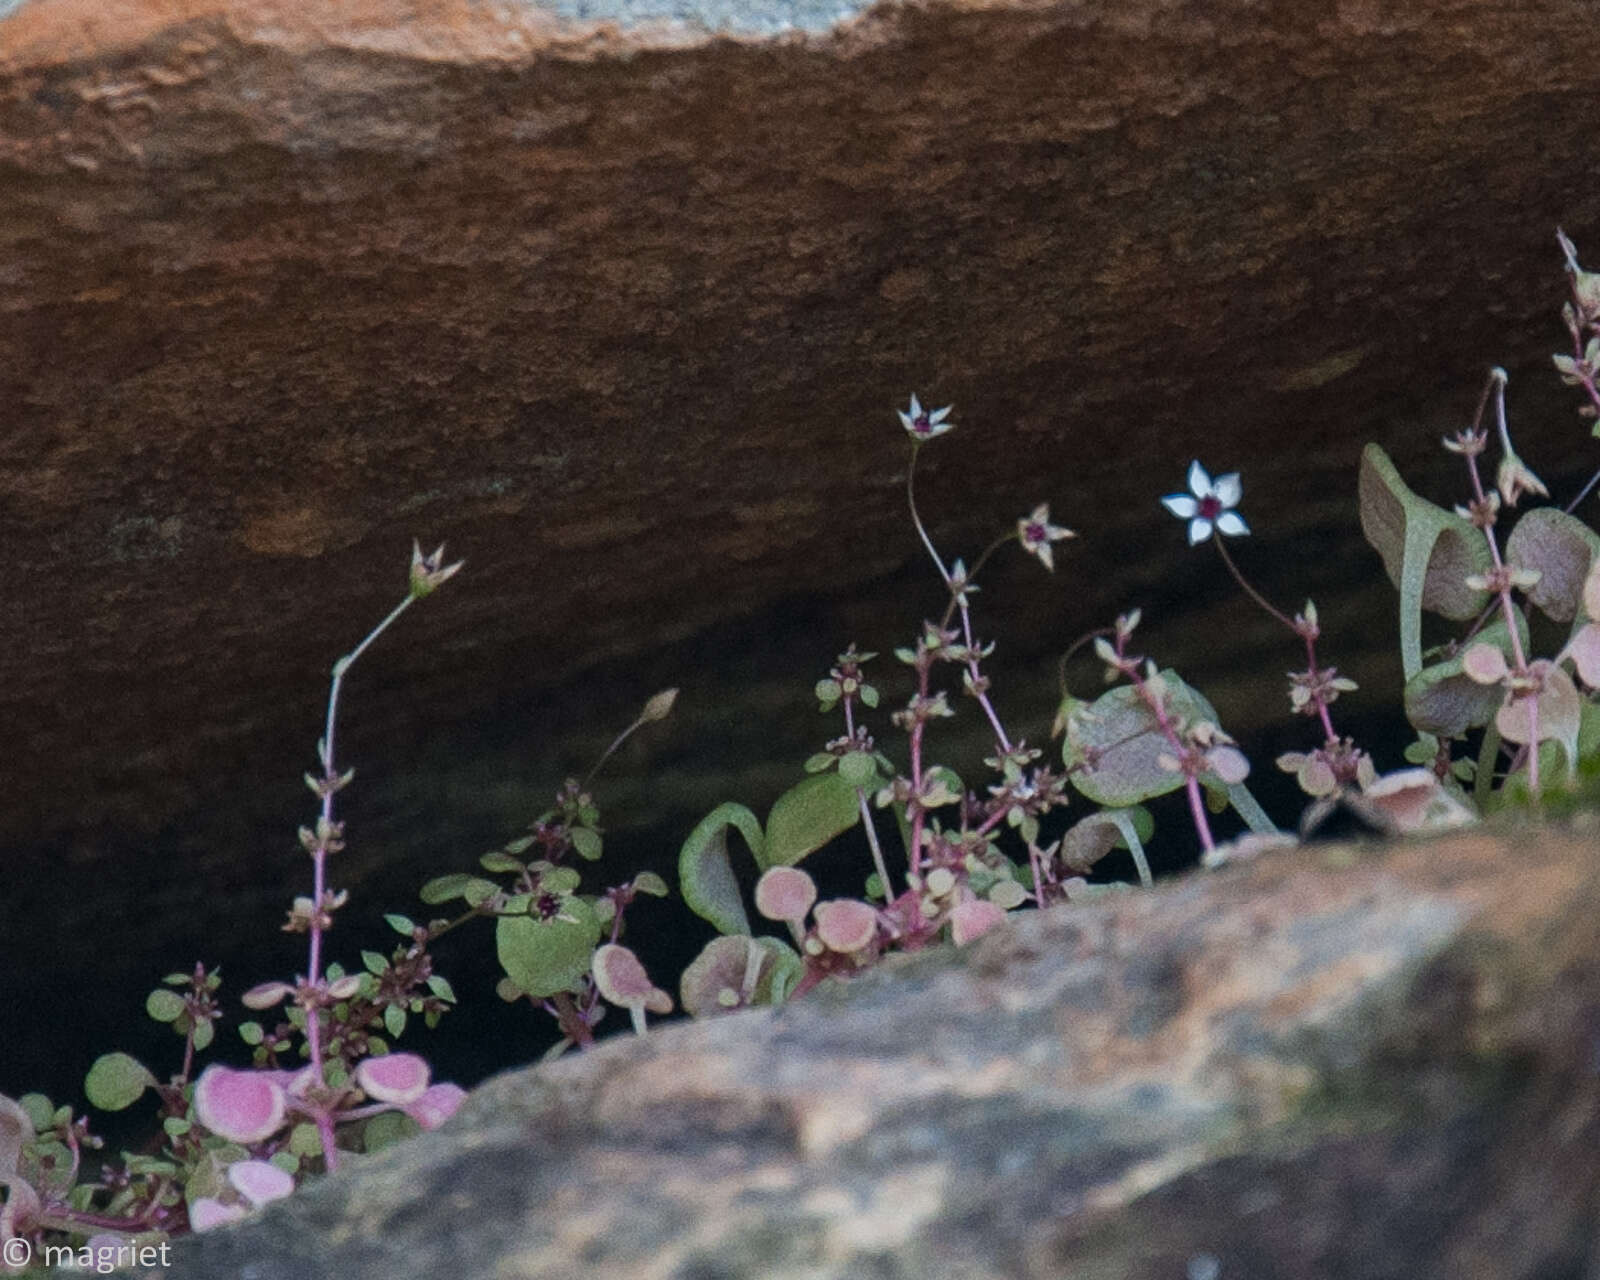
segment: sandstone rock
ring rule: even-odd
[[[1048,722],[1053,655],[1133,602],[1144,606],[1152,646],[1210,694],[1236,734],[1282,714],[1283,641],[1243,610],[1218,565],[1192,560],[1154,497],[1178,484],[1189,457],[1245,470],[1255,572],[1280,601],[1314,594],[1329,625],[1329,656],[1377,697],[1393,689],[1392,602],[1355,530],[1352,475],[1360,445],[1375,437],[1434,495],[1459,491],[1433,440],[1471,408],[1486,363],[1510,367],[1522,453],[1556,486],[1593,462],[1569,395],[1541,367],[1560,336],[1557,223],[1600,259],[1600,194],[1583,177],[1599,74],[1585,0],[1426,0],[1402,9],[1360,1],[889,4],[839,20],[801,4],[625,21],[649,7],[369,0],[31,0],[0,6],[0,524],[12,607],[0,614],[0,843],[8,959],[53,1008],[100,996],[70,1027],[0,1026],[4,1053],[33,1056],[0,1086],[31,1089],[108,1004],[134,1009],[152,977],[201,955],[234,971],[301,879],[290,850],[328,666],[395,598],[411,537],[447,541],[469,572],[353,678],[349,743],[365,789],[341,883],[396,893],[506,837],[504,792],[547,788],[659,684],[684,684],[681,731],[703,757],[635,760],[635,821],[661,823],[633,854],[670,850],[684,813],[731,795],[760,805],[818,736],[803,690],[846,641],[889,649],[930,606],[925,579],[891,576],[921,555],[902,514],[905,446],[890,411],[912,391],[956,406],[962,432],[927,454],[923,506],[942,545],[971,553],[1039,499],[1082,534],[1052,580],[1001,564],[988,590],[1003,661],[1033,662],[1034,724]],[[655,653],[681,642],[650,683],[609,690],[573,677],[609,655]],[[734,655],[685,639],[767,607]]]
[[[1557,221],[1583,242],[1600,200],[1565,164],[1588,145],[1595,70],[1582,0],[1550,0],[1515,12],[1464,0],[1408,6],[1230,3],[1191,13],[1162,3],[885,5],[832,30],[762,34],[779,10],[727,11],[728,29],[562,18],[534,5],[30,0],[0,22],[0,393],[7,445],[0,518],[15,608],[0,623],[0,707],[30,746],[0,758],[0,823],[12,839],[103,817],[150,825],[217,793],[204,768],[304,732],[319,673],[391,594],[389,572],[414,535],[451,541],[474,575],[427,640],[388,659],[420,720],[518,698],[610,653],[639,650],[781,597],[864,583],[915,554],[899,504],[905,457],[889,411],[913,389],[959,406],[969,444],[930,462],[928,505],[940,529],[976,539],[1044,497],[1083,531],[1082,564],[1121,564],[1174,542],[1154,501],[1194,454],[1248,469],[1253,519],[1274,546],[1335,528],[1351,547],[1350,478],[1359,444],[1375,434],[1412,460],[1430,451],[1437,421],[1469,409],[1484,365],[1540,359],[1558,333]],[[1089,568],[1072,632],[1100,624],[1157,573]],[[1584,468],[1568,406],[1523,451],[1563,441],[1551,472]]]
[[[780,1280],[1246,1277],[1543,1277],[1591,1274],[1597,1253],[1600,1006],[1600,828],[1594,820],[1570,827],[1473,833],[1385,847],[1314,846],[1107,901],[1022,916],[967,949],[899,958],[845,987],[824,986],[797,1003],[611,1041],[590,1054],[502,1076],[479,1088],[450,1125],[315,1185],[245,1226],[179,1242],[162,1280],[305,1280],[435,1274],[555,1280],[581,1275]]]

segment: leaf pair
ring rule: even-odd
[[[686,904],[725,935],[752,933],[732,864],[728,841],[730,831],[737,831],[749,849],[758,871],[793,865],[856,825],[862,815],[857,786],[873,786],[877,777],[875,769],[858,783],[832,770],[811,775],[780,796],[769,813],[765,829],[749,807],[731,802],[719,806],[697,825],[681,847],[679,863],[680,884]],[[871,761],[867,753],[853,753]]]

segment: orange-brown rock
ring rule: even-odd
[[[413,536],[467,557],[468,570],[365,658],[348,685],[351,848],[335,875],[374,911],[502,839],[661,684],[684,686],[669,754],[634,758],[618,826],[670,809],[648,846],[669,853],[696,808],[730,796],[760,805],[823,736],[805,691],[848,640],[887,653],[939,599],[902,509],[907,448],[892,411],[911,394],[955,406],[959,431],[924,454],[922,507],[946,555],[972,555],[1038,500],[1079,533],[1048,580],[1032,565],[997,562],[980,598],[1000,662],[1032,660],[1028,683],[1005,686],[1031,741],[1049,724],[1054,654],[1125,607],[1143,605],[1149,649],[1203,687],[1238,734],[1283,714],[1281,675],[1300,655],[1242,602],[1214,558],[1193,556],[1155,498],[1179,486],[1190,457],[1246,474],[1247,566],[1283,605],[1318,599],[1329,658],[1364,683],[1351,715],[1374,717],[1393,693],[1392,600],[1356,530],[1353,469],[1362,443],[1379,438],[1434,497],[1457,499],[1461,477],[1433,442],[1472,409],[1487,364],[1508,365],[1522,456],[1567,494],[1597,456],[1544,359],[1560,343],[1558,223],[1600,263],[1600,194],[1586,178],[1599,76],[1588,0],[930,2],[818,15],[797,2],[630,20],[647,9],[437,0],[3,0],[0,21],[0,527],[9,605],[0,615],[0,849],[7,958],[50,1009],[137,1004],[149,978],[202,957],[231,966],[305,884],[293,843],[330,663],[398,598]],[[8,1054],[38,1040],[12,1088],[53,1087],[34,1068],[70,1059],[58,1027],[0,1025]],[[674,643],[624,677],[595,663]]]

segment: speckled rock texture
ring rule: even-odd
[[[805,3],[671,8],[579,0],[558,12],[507,0],[29,0],[0,5],[0,521],[8,607],[0,611],[0,924],[17,981],[74,1016],[70,1028],[0,1010],[0,1089],[66,1088],[101,1048],[63,1046],[112,1006],[136,1011],[149,980],[201,957],[235,972],[305,879],[293,843],[330,663],[397,599],[413,536],[467,557],[467,571],[364,659],[349,681],[350,849],[335,874],[374,913],[513,834],[658,686],[685,688],[674,723],[619,763],[611,823],[660,823],[645,845],[663,857],[716,800],[766,805],[827,735],[805,694],[848,641],[887,653],[940,601],[903,512],[906,444],[892,413],[914,390],[962,425],[925,454],[919,493],[939,545],[969,557],[1039,500],[1081,537],[1059,549],[1056,577],[999,557],[979,598],[998,663],[1032,661],[1029,740],[1045,735],[1060,649],[1132,604],[1144,607],[1148,649],[1204,689],[1236,735],[1284,715],[1281,674],[1300,658],[1157,505],[1193,457],[1246,474],[1247,569],[1286,608],[1316,597],[1331,660],[1363,683],[1352,717],[1394,706],[1393,599],[1356,531],[1353,470],[1363,442],[1384,441],[1421,490],[1453,502],[1462,479],[1434,442],[1471,410],[1488,363],[1509,367],[1522,456],[1568,495],[1596,457],[1546,359],[1560,342],[1558,224],[1600,262],[1600,191],[1587,177],[1599,77],[1590,0],[1271,0],[886,3],[827,27]],[[608,688],[625,657],[652,673]]]
[[[1563,828],[1473,833],[1388,847],[1314,846],[1110,901],[1023,916],[970,947],[893,961],[847,987],[825,986],[797,1003],[610,1042],[588,1055],[501,1076],[478,1089],[451,1125],[315,1186],[245,1226],[178,1243],[161,1280],[385,1280],[398,1274],[536,1280],[603,1274],[621,1280],[1009,1280],[1335,1277],[1510,1280],[1592,1275],[1600,1259],[1600,827],[1593,821]]]

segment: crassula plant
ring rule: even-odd
[[[1041,752],[1007,733],[982,666],[993,648],[973,631],[974,579],[995,551],[1012,541],[1053,569],[1053,545],[1072,536],[1039,504],[967,568],[937,550],[916,508],[915,477],[920,449],[955,429],[950,406],[929,412],[915,395],[897,416],[912,445],[906,496],[913,526],[947,593],[943,614],[896,656],[912,670],[915,691],[891,720],[907,739],[897,764],[862,720],[880,701],[864,667],[876,656],[849,646],[815,689],[822,711],[842,713],[843,732],[805,763],[806,777],[778,799],[765,820],[737,802],[720,805],[691,833],[679,856],[684,900],[722,933],[682,977],[684,1009],[712,1012],[792,998],[827,976],[849,976],[886,952],[978,937],[1013,908],[1070,900],[1086,891],[1085,875],[1113,848],[1127,848],[1142,883],[1151,879],[1144,847],[1155,826],[1148,802],[1180,790],[1207,865],[1296,840],[1277,827],[1246,788],[1250,765],[1206,698],[1174,672],[1133,651],[1138,609],[1072,647],[1090,643],[1112,688],[1089,700],[1064,689],[1053,732],[1062,739],[1061,768],[1041,764]],[[1334,703],[1357,685],[1318,658],[1323,623],[1312,600],[1291,617],[1249,583],[1226,544],[1248,534],[1238,473],[1213,477],[1198,460],[1190,463],[1185,490],[1160,498],[1194,546],[1211,543],[1243,593],[1292,635],[1306,661],[1288,680],[1289,710],[1314,726],[1307,748],[1278,757],[1310,801],[1300,824],[1303,833],[1343,806],[1376,831],[1425,831],[1463,824],[1513,798],[1538,805],[1553,779],[1600,771],[1600,714],[1590,693],[1600,681],[1600,537],[1570,513],[1594,482],[1565,509],[1535,508],[1501,542],[1501,512],[1545,488],[1513,449],[1505,416],[1503,371],[1495,370],[1474,424],[1444,442],[1467,462],[1470,498],[1453,512],[1414,495],[1376,444],[1363,454],[1359,488],[1362,526],[1399,590],[1406,715],[1420,736],[1405,754],[1411,765],[1381,773],[1371,754],[1335,726]],[[1554,357],[1560,376],[1586,393],[1585,418],[1600,414],[1600,278],[1580,269],[1572,242],[1560,237],[1573,292],[1563,314],[1573,351]],[[948,671],[990,728],[992,780],[975,789],[928,754],[933,726],[955,712],[954,689],[936,686],[936,673]],[[815,883],[797,864],[845,833],[860,829],[872,863],[859,896],[819,901]],[[1529,648],[1524,603],[1571,630],[1552,658],[1537,658]],[[757,915],[787,931],[787,938],[754,932],[730,840],[735,835],[749,853]],[[1421,616],[1425,610],[1472,623],[1466,636],[1424,653]],[[1493,402],[1499,458],[1493,488],[1486,487],[1477,461],[1492,441],[1481,419]],[[1247,833],[1219,848],[1209,815],[1234,809]],[[1061,826],[1052,816],[1075,796],[1098,808]],[[1453,746],[1472,730],[1483,731],[1476,756],[1458,757]],[[890,831],[899,837],[894,859],[884,849]],[[1045,843],[1046,819],[1060,834]]]
[[[465,1095],[457,1085],[433,1083],[424,1058],[389,1050],[412,1014],[434,1024],[455,998],[447,981],[432,972],[425,933],[397,916],[390,922],[406,938],[389,956],[365,952],[363,972],[348,972],[324,960],[324,943],[348,894],[329,887],[330,864],[344,846],[344,825],[335,816],[335,799],[354,776],[336,765],[335,738],[343,679],[355,661],[409,606],[431,594],[461,568],[414,547],[405,597],[334,669],[316,771],[305,776],[319,807],[313,824],[300,828],[299,844],[312,865],[312,892],[295,900],[284,929],[307,936],[307,969],[291,981],[263,983],[243,995],[247,1009],[284,1011],[275,1027],[248,1020],[239,1029],[255,1060],[249,1068],[214,1064],[197,1073],[198,1057],[212,1047],[222,1014],[219,973],[197,964],[191,972],[170,974],[147,998],[146,1012],[184,1038],[182,1065],[164,1081],[128,1054],[109,1053],[96,1060],[84,1084],[88,1100],[103,1111],[123,1110],[149,1091],[159,1100],[161,1131],[151,1150],[100,1163],[91,1176],[86,1159],[99,1145],[84,1120],[40,1094],[0,1099],[0,1185],[7,1191],[0,1226],[7,1264],[45,1256],[51,1241],[78,1241],[95,1257],[118,1257],[122,1248],[231,1221],[291,1191],[299,1178],[447,1119]]]

